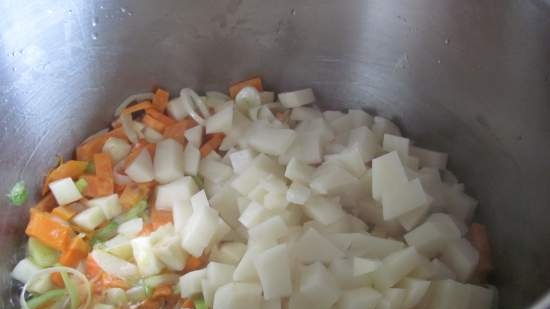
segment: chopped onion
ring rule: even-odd
[[[124,131],[124,132],[128,138],[133,144],[137,143],[139,138],[138,134],[135,130],[133,125],[133,121],[131,115],[127,114],[124,114],[120,116],[121,123]]]
[[[69,273],[75,276],[83,282],[83,285],[86,290],[86,302],[78,308],[88,308],[91,301],[92,296],[91,291],[91,286],[89,281],[84,274],[79,271],[75,269],[61,266],[58,267],[54,267],[48,268],[41,270],[32,276],[23,287],[20,294],[20,304],[23,309],[31,309],[25,299],[25,295],[29,286],[32,284],[35,279],[43,275],[49,275],[53,273],[62,272]]]
[[[193,103],[199,102],[203,102],[202,101],[198,95],[192,90],[188,88],[185,88],[180,91],[180,95],[183,99],[184,105],[189,115],[198,123],[204,126],[205,122],[205,121],[201,116],[196,113],[193,107]],[[204,105],[202,106],[206,109]]]
[[[146,92],[146,93],[133,94],[128,97],[119,105],[115,111],[114,116],[119,116],[126,107],[132,103],[137,101],[150,100],[154,97],[154,93],[150,92]]]
[[[126,160],[121,160],[123,161],[120,161],[114,166],[113,171],[113,177],[116,184],[123,185],[130,184],[131,180],[128,176],[122,173],[121,172],[125,166]]]

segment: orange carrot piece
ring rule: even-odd
[[[142,120],[143,124],[161,133],[163,132],[166,126],[165,124],[148,114],[146,114],[143,118]]]
[[[58,287],[63,288],[65,287],[64,282],[60,273],[59,272],[55,272],[50,275],[50,279],[54,285]]]
[[[148,109],[146,112],[147,114],[166,125],[167,126],[176,124],[177,122],[176,120],[162,113],[155,109]]]
[[[471,241],[472,246],[479,252],[479,259],[477,267],[477,272],[481,274],[485,274],[489,272],[493,269],[493,266],[491,258],[491,251],[488,234],[485,226],[477,223],[472,223],[472,224],[468,232],[467,238]]]
[[[225,135],[222,133],[215,133],[217,134],[213,134],[211,138],[205,143],[200,147],[200,151],[201,155],[202,158],[206,157],[210,152],[218,148],[221,144]]]
[[[32,214],[28,225],[25,231],[28,236],[34,237],[41,241],[48,246],[60,251],[63,251],[68,244],[72,236],[73,232],[68,223],[64,221],[60,218],[48,213],[35,211]]]
[[[155,94],[152,103],[155,108],[162,113],[164,112],[167,106],[169,99],[169,92],[163,89],[159,88],[155,91]]]
[[[105,178],[112,178],[113,176],[113,163],[112,159],[109,154],[103,153],[96,153],[98,154],[94,154],[93,159],[95,167],[95,172],[98,177]]]
[[[103,271],[96,262],[93,258],[92,255],[88,255],[85,262],[86,273],[85,271],[86,276],[90,279],[97,278],[103,273]]]
[[[170,223],[172,223],[173,218],[172,211],[160,210],[159,210],[154,207],[152,207],[151,212],[151,223],[154,230],[163,225]]]
[[[46,212],[50,212],[53,208],[57,206],[57,203],[52,193],[49,193],[43,197],[33,208],[34,209]]]
[[[81,176],[87,183],[87,185],[84,189],[82,193],[84,196],[93,198],[98,197],[110,195],[114,193],[114,182],[113,178],[109,178],[92,175],[85,175]]]
[[[235,97],[240,90],[248,86],[254,87],[255,88],[259,91],[263,91],[263,87],[261,78],[259,77],[255,77],[248,80],[242,81],[235,84],[231,85],[229,89],[229,93],[231,98],[235,98]]]
[[[146,236],[153,232],[155,229],[152,223],[147,223],[149,224],[145,224],[142,229],[139,233],[138,235],[141,236]]]
[[[186,130],[196,126],[197,124],[192,118],[188,117],[172,125],[170,125],[166,127],[163,135],[167,138],[172,138],[177,141],[184,145],[186,144],[186,139],[184,135]]]
[[[119,202],[125,209],[129,209],[139,202],[139,201],[148,199],[151,192],[151,186],[145,183],[141,184],[135,184],[133,183],[126,186],[120,197]]]
[[[199,257],[189,256],[186,262],[186,264],[183,271],[185,273],[193,271],[198,270],[205,267],[208,261],[207,262],[207,257],[203,255],[204,256]]]
[[[189,308],[193,309],[195,308],[192,299],[188,298],[186,298],[181,307],[184,308]]]
[[[76,159],[82,161],[88,161],[93,159],[93,155],[102,151],[103,146],[109,137],[115,137],[123,139],[127,139],[126,135],[122,127],[120,127],[101,135],[97,136],[86,142],[80,145],[76,149]]]
[[[70,160],[60,165],[56,168],[51,171],[45,179],[42,190],[42,195],[46,194],[49,190],[48,186],[51,182],[68,177],[73,178],[77,178],[85,172],[88,162],[84,161]]]
[[[66,221],[67,221],[71,220],[74,216],[85,209],[86,209],[86,206],[80,203],[72,203],[72,204],[61,206],[59,206],[55,208],[51,211],[52,214],[57,216]]]
[[[115,183],[114,186],[114,192],[120,195],[125,190],[126,186],[127,185],[121,184],[119,184]]]
[[[163,285],[156,287],[151,297],[152,299],[156,299],[168,297],[172,295],[173,294],[172,287],[168,285]]]
[[[101,275],[101,283],[103,288],[101,289],[103,290],[107,288],[115,288],[128,289],[129,287],[128,283],[124,280],[120,278],[118,278],[107,273],[103,272]]]
[[[148,101],[144,101],[128,107],[126,107],[122,112],[122,114],[130,114],[139,111],[148,109],[153,107],[153,105]]]
[[[63,265],[71,267],[76,267],[81,260],[87,257],[89,250],[90,252],[90,247],[88,243],[84,241],[82,237],[76,236],[71,241],[67,249],[63,251],[58,261]]]

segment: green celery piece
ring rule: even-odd
[[[64,289],[55,289],[47,292],[38,296],[36,296],[27,301],[27,305],[29,309],[36,309],[40,307],[44,304],[50,301],[55,299],[66,295],[66,290]]]
[[[86,168],[86,173],[90,174],[94,174],[95,172],[95,165],[93,161],[88,161],[88,164]]]
[[[71,280],[66,272],[60,272],[62,278],[70,299],[70,305],[71,309],[76,309],[79,307],[80,303],[80,299],[76,285],[73,280]]]
[[[28,198],[28,191],[27,189],[24,181],[18,181],[12,188],[7,196],[12,204],[16,206],[20,206],[26,202]]]
[[[195,308],[196,309],[208,309],[208,306],[206,304],[204,299],[203,298],[199,298],[194,300],[193,301]]]
[[[50,267],[57,263],[60,253],[54,249],[46,245],[34,237],[30,237],[28,241],[27,249],[28,251],[28,255],[34,263],[41,267]]]
[[[120,223],[114,222],[116,221],[112,221],[106,225],[97,231],[97,232],[91,240],[91,244],[92,246],[100,242],[103,242],[108,240],[112,238],[116,235],[119,224]]]
[[[139,217],[144,213],[148,206],[147,202],[143,200],[139,202],[125,213],[115,218],[115,222],[121,224],[125,222]]]
[[[83,178],[80,178],[75,184],[77,188],[80,192],[84,191],[88,185],[87,181]]]

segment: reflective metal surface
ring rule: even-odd
[[[135,1],[19,1],[5,0],[0,2],[0,164],[0,192],[7,192],[13,183],[22,178],[34,189],[38,187],[47,168],[55,163],[57,153],[69,158],[74,146],[89,134],[107,125],[117,104],[128,95],[161,85],[175,91],[184,86],[203,90],[224,89],[229,83],[254,75],[263,75],[268,88],[279,90],[310,86],[314,88],[323,106],[335,108],[358,107],[393,117],[418,144],[449,152],[452,167],[481,203],[477,218],[489,226],[497,268],[493,280],[500,290],[501,308],[522,308],[533,302],[550,287],[550,159],[550,0],[505,1],[501,0],[367,0],[311,0],[255,1],[249,0],[193,1],[189,0]],[[27,208],[10,207],[4,199],[0,204],[0,287],[4,296],[9,292],[9,272],[15,261],[14,253],[21,247]],[[8,298],[1,297],[0,308],[10,308]]]

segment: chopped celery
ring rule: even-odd
[[[132,219],[140,217],[145,211],[147,209],[148,205],[146,201],[142,200],[139,202],[125,213],[115,218],[115,222],[119,224],[123,223]]]
[[[86,173],[90,174],[94,174],[95,172],[95,165],[93,161],[88,161],[88,164],[86,168]]]
[[[51,290],[45,293],[38,296],[32,298],[28,301],[27,302],[27,307],[30,309],[35,309],[41,307],[42,305],[55,299],[66,295],[66,290],[64,289],[54,289],[56,290]]]
[[[13,186],[11,190],[7,196],[12,204],[16,206],[20,206],[26,202],[28,198],[28,191],[27,189],[24,181],[19,181]]]
[[[193,301],[195,308],[196,309],[208,309],[208,307],[205,302],[205,301],[202,297],[194,300]]]
[[[47,246],[37,239],[33,237],[29,237],[27,248],[28,252],[28,256],[32,259],[31,260],[41,267],[49,267],[54,265],[58,260],[59,256],[59,252],[52,248]]]
[[[69,278],[68,274],[65,272],[60,272],[63,281],[69,295],[70,301],[70,305],[71,309],[76,309],[79,307],[80,303],[80,299],[77,288],[73,280]]]
[[[116,235],[119,224],[120,223],[114,222],[116,221],[112,221],[106,225],[97,231],[97,232],[91,240],[91,244],[92,246],[100,242],[103,242],[108,240],[112,238]]]
[[[80,192],[84,191],[88,185],[87,181],[83,178],[80,178],[75,184],[77,188]]]

